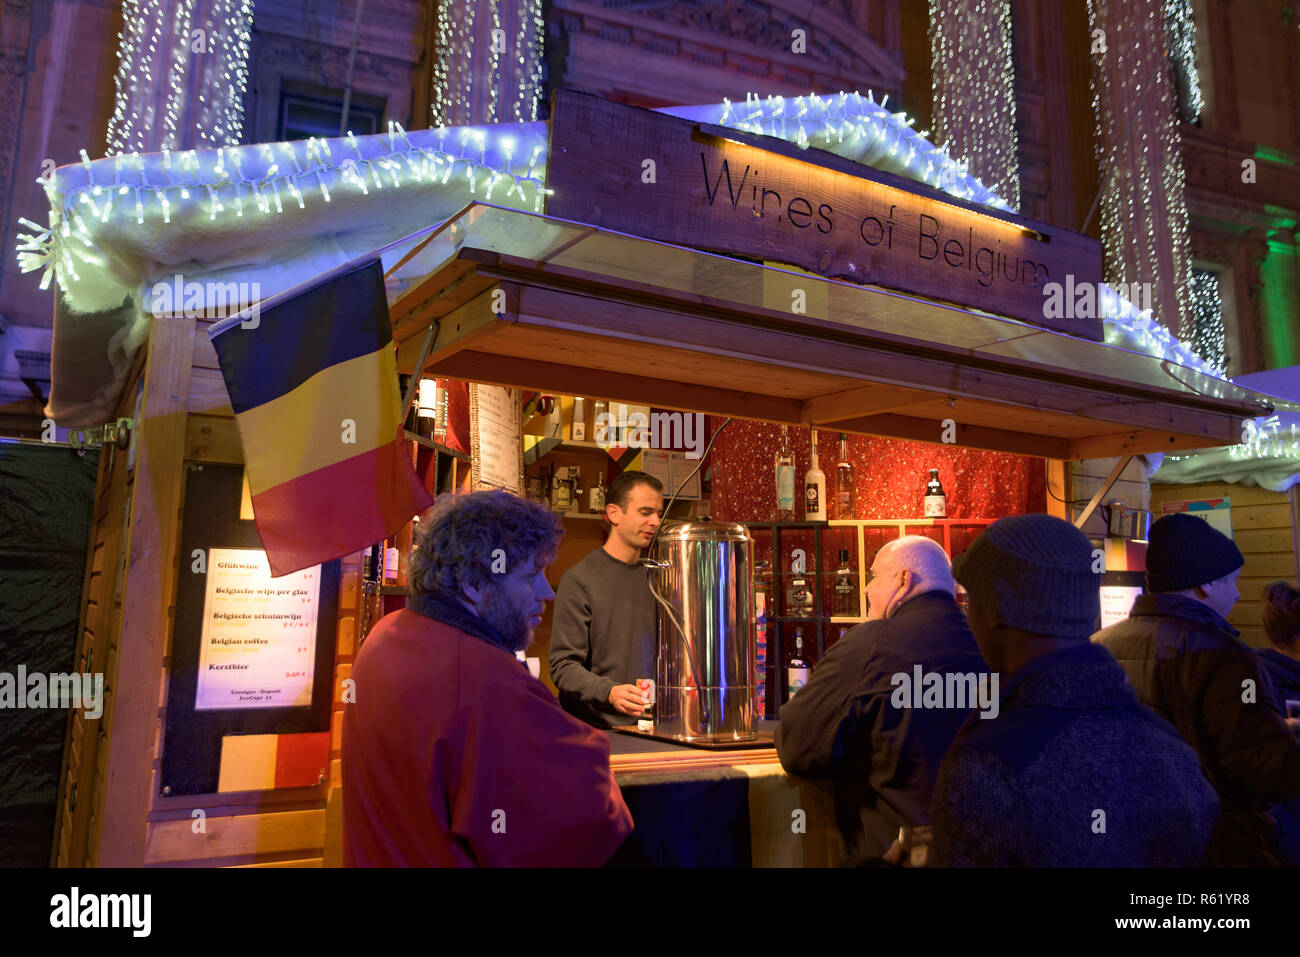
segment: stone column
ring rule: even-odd
[[[1101,230],[1105,253],[1105,279],[1112,283],[1150,283],[1154,317],[1182,340],[1191,337],[1187,327],[1190,260],[1188,215],[1185,199],[1181,138],[1167,63],[1167,49],[1162,0],[1088,0],[1093,68],[1094,102],[1098,125],[1097,158],[1101,176]]]
[[[436,48],[434,52],[431,96],[433,126],[448,126],[537,120],[537,99],[541,86],[541,63],[544,25],[541,0],[434,0]]]
[[[1015,210],[1020,208],[1020,193],[1010,0],[930,0],[930,35],[932,58],[933,115],[933,142],[946,145],[952,158],[968,160],[970,172],[1004,198]]]
[[[253,0],[122,0],[123,20],[115,85],[116,99],[107,134],[107,155],[239,144],[243,129],[243,99],[248,73],[249,40],[253,16]]]

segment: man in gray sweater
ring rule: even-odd
[[[564,573],[555,599],[549,658],[551,674],[564,710],[597,727],[634,724],[646,704],[634,681],[654,677],[656,612],[645,569],[639,563],[643,550],[649,545],[661,521],[663,506],[662,484],[646,472],[629,470],[616,477],[607,488],[605,516],[612,528],[605,543]]]

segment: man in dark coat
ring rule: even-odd
[[[995,720],[968,719],[943,761],[935,790],[932,863],[942,866],[1031,866],[1146,867],[1193,866],[1202,861],[1219,808],[1213,790],[1202,776],[1195,753],[1182,742],[1174,728],[1139,703],[1119,666],[1105,650],[1087,641],[1099,613],[1099,573],[1093,571],[1095,551],[1085,535],[1067,522],[1047,515],[1022,515],[998,520],[958,559],[955,575],[970,595],[969,622],[985,661],[1003,676],[1000,706]]]
[[[876,555],[868,588],[868,621],[852,629],[828,650],[808,681],[780,710],[776,744],[782,766],[793,775],[834,779],[836,811],[848,858],[855,860],[884,856],[903,827],[929,824],[928,807],[940,760],[971,708],[996,702],[996,687],[989,689],[987,671],[954,596],[955,587],[947,557],[940,544],[921,536],[906,536],[884,546]],[[915,706],[922,689],[912,687],[919,675],[967,676],[961,708]]]
[[[1137,598],[1129,618],[1097,633],[1093,640],[1110,651],[1126,672],[1140,700],[1169,720],[1198,755],[1205,774],[1218,793],[1221,807],[1208,862],[1215,866],[1279,866],[1275,820],[1269,805],[1300,796],[1300,746],[1279,712],[1270,682],[1257,656],[1225,618],[1239,597],[1235,583],[1245,561],[1233,541],[1194,516],[1178,513],[1163,517],[1152,525],[1147,552],[1147,593]]]

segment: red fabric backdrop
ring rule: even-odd
[[[848,439],[849,458],[856,476],[857,519],[922,518],[922,501],[930,467],[936,469],[946,492],[948,518],[992,518],[1046,510],[1045,460],[1005,453],[987,452],[955,446],[850,435]],[[712,471],[712,516],[716,521],[775,521],[774,455],[780,441],[780,426],[735,419],[717,439],[710,456]],[[840,434],[818,429],[819,466],[826,475],[828,500],[833,494]],[[796,487],[801,489],[804,474],[810,466],[811,446],[809,429],[790,427],[790,446],[795,455]],[[709,424],[714,427],[722,421],[712,417]]]

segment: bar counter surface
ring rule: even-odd
[[[636,823],[636,830],[612,862],[613,866],[825,867],[838,865],[844,853],[835,821],[831,783],[789,776],[781,766],[774,746],[727,750],[708,750],[607,730],[611,746],[610,765]],[[758,721],[757,730],[771,734],[777,729],[778,721]]]

